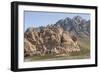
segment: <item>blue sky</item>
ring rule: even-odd
[[[89,20],[90,19],[90,15],[89,14],[75,13],[67,13],[53,12],[36,12],[32,11],[34,12],[30,11],[24,11],[24,24],[25,30],[30,27],[34,27],[45,26],[49,24],[53,24],[57,22],[57,21],[61,19],[65,19],[67,17],[73,18],[73,17],[78,15],[79,16],[83,17],[84,19]]]

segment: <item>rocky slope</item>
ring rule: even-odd
[[[75,52],[78,51],[76,52],[80,51],[79,45],[77,43],[77,39],[74,35],[72,36],[68,33],[70,32],[65,31],[61,28],[60,27],[58,28],[59,27],[55,28],[56,27],[52,28],[47,27],[43,29],[38,32],[35,30],[33,29],[35,28],[30,28],[25,32],[24,37],[24,54],[25,58],[27,56],[35,56],[33,55],[43,56],[48,54],[55,55],[63,55],[61,54],[65,55],[64,54],[69,56],[71,52]]]
[[[68,17],[64,19],[62,19],[57,22],[55,23],[57,24],[54,24],[55,27],[58,26],[63,28],[64,30],[69,32],[72,33],[72,34],[77,36],[78,37],[89,37],[90,35],[90,20],[86,20],[79,16],[76,16],[72,18],[72,19]]]

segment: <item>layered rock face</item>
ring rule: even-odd
[[[65,30],[61,27],[55,26],[57,27],[46,27],[42,29],[38,30],[40,31],[35,30],[35,28],[31,28],[33,27],[27,29],[27,30],[24,34],[24,55],[25,57],[29,56],[33,56],[37,55],[38,56],[42,56],[50,54],[51,55],[56,55],[54,56],[59,55],[64,55],[68,56],[71,54],[69,53],[75,52],[79,52],[80,50],[80,48],[77,42],[77,38],[73,35],[70,35],[70,33],[66,31],[63,31]]]

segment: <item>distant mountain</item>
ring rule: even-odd
[[[79,16],[76,16],[72,18],[72,19],[68,17],[64,19],[59,20],[59,21],[54,24],[54,27],[61,27],[66,31],[67,31],[79,37],[84,37],[82,36],[89,37],[90,33],[90,20],[86,20]]]

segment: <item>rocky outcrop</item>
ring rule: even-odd
[[[36,55],[43,56],[48,54],[57,56],[59,55],[63,55],[61,54],[69,56],[71,54],[69,53],[75,52],[79,52],[80,50],[80,48],[78,44],[77,43],[77,39],[74,35],[70,35],[70,33],[66,31],[62,30],[64,29],[58,26],[56,27],[46,27],[37,31],[33,28],[32,27],[27,29],[27,30],[24,34],[24,54],[25,58],[27,56],[32,56]]]

